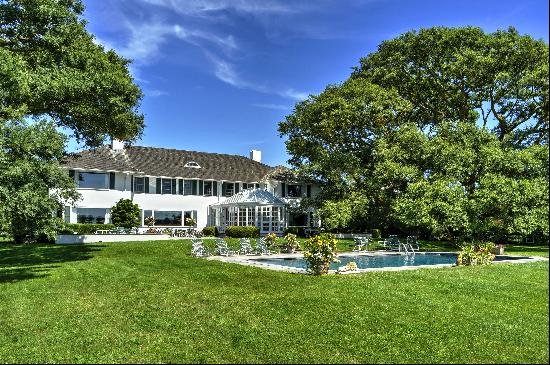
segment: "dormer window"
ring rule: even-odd
[[[197,168],[201,168],[201,166],[197,163],[193,161],[189,161],[191,162],[187,162],[184,167]]]

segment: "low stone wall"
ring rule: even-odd
[[[154,241],[167,240],[171,239],[170,235],[164,234],[107,234],[99,235],[95,234],[83,235],[70,235],[65,234],[61,235],[58,235],[56,239],[56,244],[77,244],[88,243],[111,242],[141,241]]]

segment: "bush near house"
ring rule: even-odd
[[[228,237],[239,238],[255,238],[260,236],[259,228],[258,227],[248,226],[230,226],[226,228],[225,232]]]
[[[131,199],[120,199],[111,209],[111,219],[114,225],[118,227],[131,228],[140,226],[140,215],[141,211],[138,205],[133,203]]]
[[[219,233],[217,227],[215,226],[207,226],[203,228],[202,232],[204,236],[213,236],[217,237]]]
[[[101,229],[106,230],[115,228],[115,224],[91,224],[69,223],[65,223],[63,227],[59,232],[59,234],[77,234],[81,235],[86,234],[94,234],[97,230]]]

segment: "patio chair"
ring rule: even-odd
[[[260,255],[270,255],[271,253],[268,248],[266,244],[264,236],[256,240],[256,253],[258,253]]]
[[[390,235],[384,242],[384,246],[392,251],[399,251],[401,246],[401,243],[397,235]]]
[[[366,251],[368,248],[368,238],[364,237],[354,237],[354,246],[352,250],[354,252]]]
[[[253,254],[253,250],[249,238],[241,238],[240,241],[240,247],[239,254],[244,255]]]
[[[193,239],[192,242],[192,250],[191,254],[196,257],[204,257],[210,255],[204,246],[203,241],[199,239]]]
[[[407,239],[407,245],[413,249],[413,250],[418,251],[419,249],[419,244],[417,238],[417,236],[408,236]]]
[[[233,253],[235,252],[229,249],[226,241],[222,238],[217,238],[216,241],[216,251],[219,255],[223,256],[227,256],[235,254]]]

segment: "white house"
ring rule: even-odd
[[[319,186],[313,182],[300,181],[285,167],[274,168],[261,163],[261,152],[253,150],[248,158],[242,156],[181,150],[134,146],[125,146],[116,140],[111,145],[81,152],[66,159],[63,165],[75,180],[82,199],[73,206],[65,206],[65,222],[76,223],[110,223],[110,208],[121,198],[130,199],[139,205],[141,211],[142,228],[144,217],[153,216],[157,227],[186,227],[186,218],[195,218],[197,228],[215,225],[222,233],[227,225],[257,225],[262,233],[279,232],[290,226],[317,227],[318,223],[314,218],[311,210],[300,210],[299,203],[303,197],[312,197],[318,192]]]

